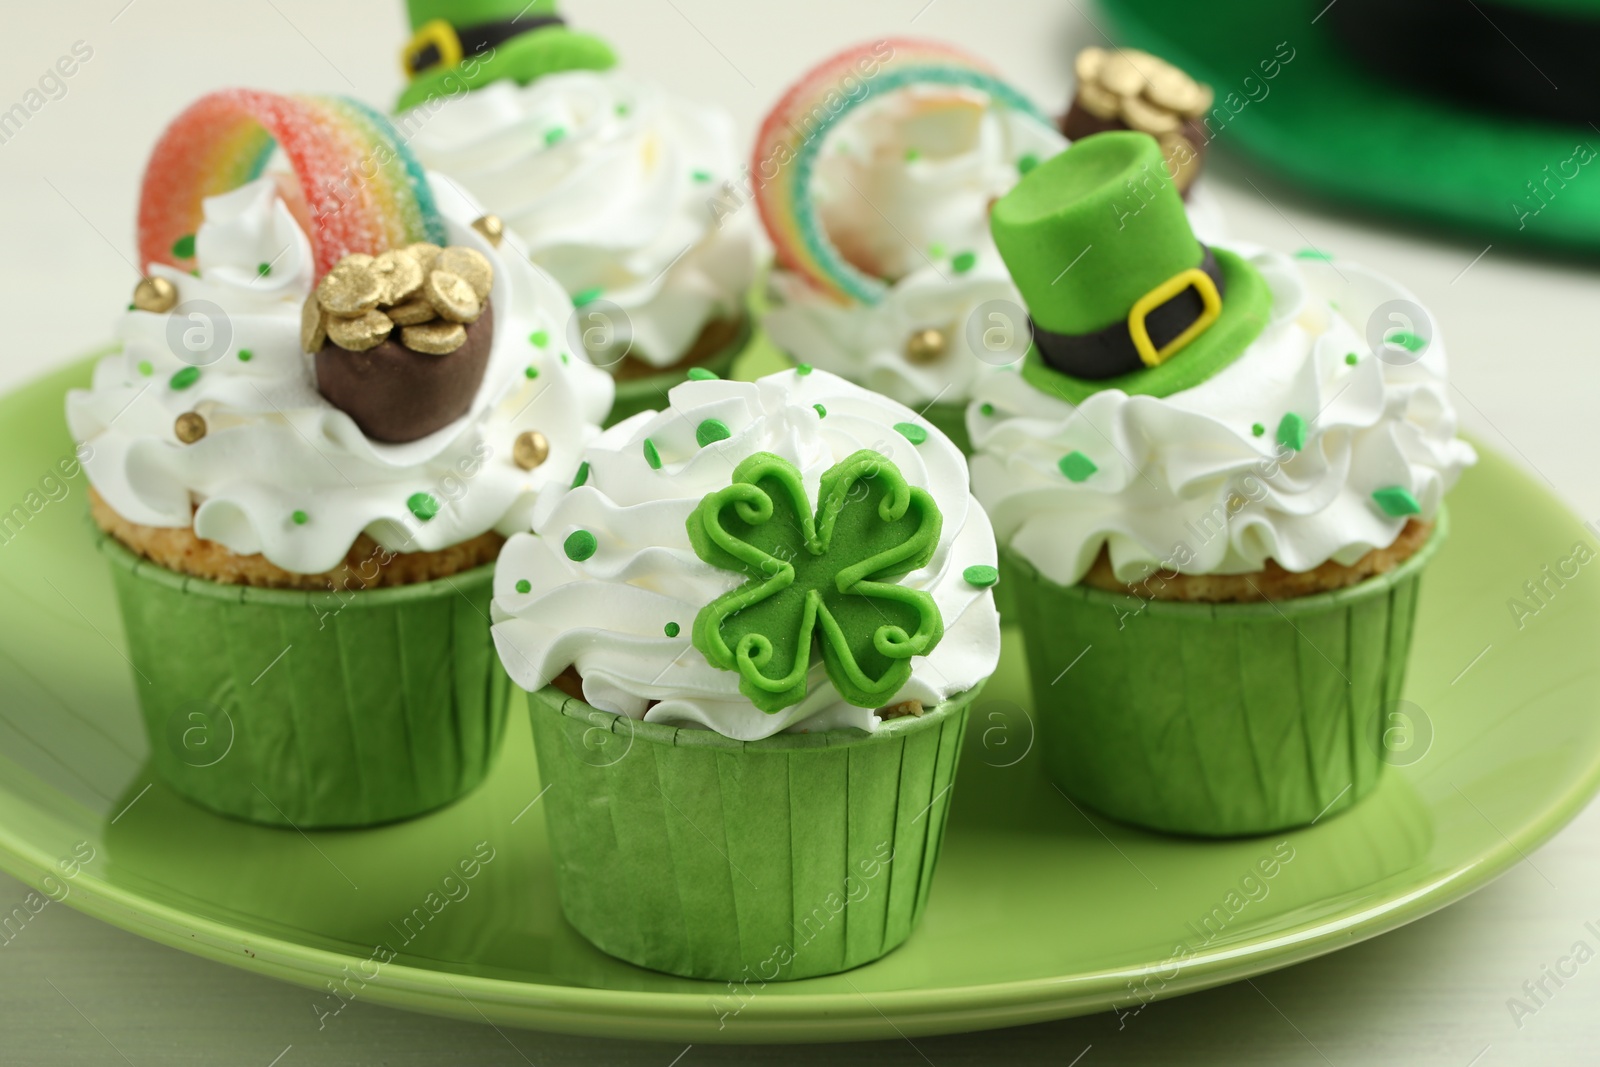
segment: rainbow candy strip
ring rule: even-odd
[[[829,130],[855,109],[873,98],[912,86],[931,85],[971,88],[985,92],[995,101],[1053,127],[1052,121],[1021,93],[998,78],[984,62],[947,44],[899,37],[843,51],[808,71],[789,89],[765,119],[758,136],[752,168],[758,206],[781,265],[803,275],[841,300],[876,305],[888,289],[884,282],[855,268],[841,256],[820,224],[810,189],[815,164]]]
[[[284,96],[262,91],[234,89],[207,94],[184,111],[163,133],[145,169],[137,224],[141,263],[160,262],[188,271],[194,267],[193,237],[203,219],[203,199],[230,191],[260,176],[275,148],[281,148],[297,178],[305,203],[319,278],[348,253],[376,254],[417,241],[447,244],[446,231],[422,168],[385,117],[368,107],[348,98],[328,96]]]

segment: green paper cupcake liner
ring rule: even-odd
[[[608,428],[642,411],[664,409],[669,403],[667,395],[671,388],[687,380],[690,367],[617,382],[613,407],[604,424]],[[695,369],[709,370],[724,378],[731,378],[733,365],[749,344],[754,334],[754,315],[746,310],[737,336],[724,348],[707,359],[695,364]]]
[[[600,950],[636,965],[681,976],[758,984],[841,972],[880,958],[906,939],[925,907],[940,847],[969,706],[982,685],[917,717],[891,720],[873,734],[855,730],[780,735],[744,743],[707,731],[642,722],[600,711],[551,687],[530,694],[529,702],[551,848],[563,910],[572,926]]]
[[[965,457],[971,458],[973,452],[972,444],[966,425],[966,413],[968,405],[963,402],[932,403],[921,411],[921,416],[951,439]]]
[[[1075,801],[1121,821],[1160,831],[1203,836],[1248,836],[1305,825],[1350,807],[1375,788],[1383,765],[1383,713],[1401,696],[1422,572],[1447,535],[1443,510],[1427,544],[1393,571],[1339,591],[1267,603],[1211,604],[1152,600],[1052,582],[1016,553],[1002,548],[1005,575],[1013,579],[1013,616],[1022,627],[1046,770]]]
[[[489,619],[493,565],[429,583],[346,593],[279,590],[227,585],[182,575],[137,556],[113,538],[99,533],[99,546],[110,561],[155,772],[174,791],[210,811],[251,822],[304,829],[372,826],[418,815],[457,800],[484,780],[503,737],[511,683],[493,652]]]

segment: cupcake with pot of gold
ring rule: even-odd
[[[1383,715],[1402,690],[1421,573],[1446,536],[1443,496],[1476,456],[1456,435],[1442,340],[1431,317],[1397,284],[1357,266],[1197,241],[1170,180],[1128,200],[1127,179],[1159,168],[1160,148],[1143,133],[1109,132],[1087,137],[1025,178],[992,212],[993,233],[1031,312],[1033,343],[1020,372],[985,379],[969,412],[975,490],[994,521],[1033,677],[1045,764],[1059,786],[1080,803],[1127,822],[1161,830],[1212,836],[1271,832],[1347,809],[1373,789],[1381,772]],[[1397,300],[1416,312],[1417,329],[1369,348],[1365,329]],[[1077,256],[1085,269],[1060,273]]]
[[[216,812],[254,821],[303,827],[368,825],[414,815],[452,801],[483,778],[502,738],[508,685],[491,651],[488,615],[492,566],[507,533],[524,525],[541,494],[569,483],[611,400],[611,378],[562,352],[554,339],[571,309],[565,295],[475,203],[421,169],[383,117],[347,99],[232,90],[202,97],[164,132],[146,171],[139,212],[139,253],[148,270],[119,326],[121,349],[98,363],[90,387],[68,395],[67,416],[74,438],[90,445],[91,507],[116,583],[156,773],[175,791]]]

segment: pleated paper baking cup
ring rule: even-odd
[[[1013,621],[1022,626],[1045,766],[1055,782],[1077,802],[1121,821],[1160,831],[1207,836],[1252,835],[1305,825],[1348,808],[1373,791],[1383,767],[1383,722],[1402,692],[1422,571],[1447,535],[1443,510],[1430,540],[1397,569],[1342,590],[1273,602],[1212,604],[1150,600],[1076,585],[1066,588],[1047,579],[1018,554],[1003,548],[1004,573],[1013,579]]]
[[[924,909],[937,861],[968,711],[981,686],[917,717],[890,720],[874,733],[842,729],[740,742],[703,729],[675,728],[601,712],[550,687],[529,695],[529,703],[560,898],[568,921],[600,950],[637,965],[682,976],[757,983],[836,973],[876,960],[906,940]]]
[[[510,684],[493,651],[489,619],[493,566],[489,565],[430,583],[345,593],[278,590],[221,584],[176,573],[131,553],[113,538],[100,534],[98,543],[111,565],[155,771],[175,792],[216,813],[258,823],[307,829],[368,826],[412,817],[455,801],[483,781],[503,737]]]
[[[604,425],[609,428],[642,411],[665,409],[669,403],[667,395],[671,388],[687,380],[689,367],[617,381],[613,407]],[[754,316],[747,311],[743,316],[738,334],[726,347],[696,365],[696,369],[709,370],[723,378],[731,378],[734,362],[749,344],[752,337]]]

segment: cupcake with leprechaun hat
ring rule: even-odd
[[[1395,300],[1426,316],[1402,287],[1356,265],[1224,249],[1196,241],[1171,182],[1141,183],[1145,196],[1125,203],[1127,175],[1156,172],[1159,146],[1141,133],[1103,133],[1083,140],[1024,179],[992,212],[994,238],[1028,304],[1035,339],[1020,373],[985,379],[967,416],[976,446],[973,481],[996,526],[1038,694],[1045,762],[1060,786],[1079,801],[1126,822],[1205,836],[1264,832],[1299,825],[1354,804],[1373,788],[1382,765],[1382,713],[1402,688],[1421,571],[1445,536],[1442,496],[1476,457],[1456,435],[1442,343],[1431,319],[1372,351],[1364,339],[1367,322]],[[1061,274],[1062,265],[1081,255],[1083,269]]]
[[[737,979],[750,967],[769,980],[831,973],[877,959],[907,937],[927,898],[969,704],[997,663],[1000,631],[991,593],[997,564],[991,526],[970,493],[965,458],[946,437],[919,424],[909,408],[824,372],[797,367],[746,384],[703,377],[672,389],[669,408],[615,425],[588,449],[575,489],[537,505],[532,533],[511,539],[497,569],[494,634],[503,664],[529,695],[551,844],[564,911],[576,929],[607,953],[653,969],[695,977]]]
[[[121,349],[97,364],[90,388],[69,394],[66,415],[75,438],[88,445],[93,514],[113,568],[156,770],[178,793],[225,815],[298,827],[366,825],[417,814],[453,800],[482,779],[501,738],[509,684],[494,662],[487,623],[492,565],[506,534],[524,525],[540,494],[569,482],[608,407],[613,383],[601,370],[562,355],[553,340],[571,309],[559,286],[532,265],[479,207],[421,169],[383,117],[344,98],[229,90],[202,97],[166,129],[146,169],[139,213],[139,253],[149,269],[119,327]]]
[[[970,452],[963,413],[978,380],[1020,359],[1027,349],[1027,321],[1018,294],[988,232],[988,207],[1026,172],[1067,147],[1052,120],[981,60],[946,44],[922,40],[886,39],[840,52],[805,73],[783,96],[762,125],[751,171],[762,218],[778,253],[763,325],[777,346],[797,360],[832,371],[907,404]]]
[[[532,259],[564,285],[578,311],[561,329],[560,341],[613,373],[619,385],[612,421],[665,404],[665,392],[695,366],[725,374],[751,333],[744,301],[755,272],[755,223],[750,213],[727,208],[722,185],[736,177],[737,154],[733,119],[722,110],[681,101],[616,69],[612,51],[595,38],[567,29],[551,0],[407,0],[414,36],[402,55],[410,83],[399,99],[396,124],[424,164],[450,175],[521,237]]]

